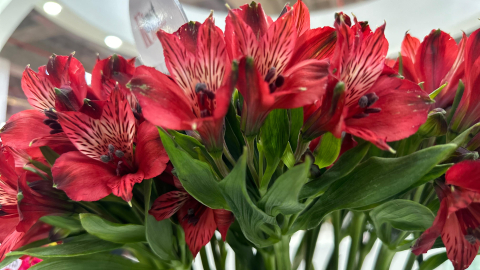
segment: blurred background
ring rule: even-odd
[[[31,108],[21,88],[21,77],[27,63],[35,70],[40,66],[46,64],[51,54],[67,55],[75,51],[75,55],[83,64],[87,72],[92,70],[98,54],[102,59],[114,53],[129,57],[137,57],[137,64],[148,63],[150,59],[143,59],[139,56],[131,26],[128,0],[58,0],[54,1],[36,0],[0,0],[0,123],[5,122],[11,115],[23,110]],[[348,14],[354,14],[361,20],[367,20],[373,29],[387,21],[386,35],[390,45],[389,55],[395,57],[400,50],[401,42],[406,31],[421,39],[433,29],[441,29],[449,33],[458,41],[463,31],[468,35],[480,26],[480,0],[303,0],[310,9],[312,27],[332,26],[335,11],[343,11]],[[242,5],[248,0],[180,0],[188,20],[203,21],[213,9],[216,23],[223,30],[227,12],[226,3],[233,9]],[[333,248],[333,235],[331,225],[327,222],[322,227],[314,261],[316,269],[324,269]],[[276,19],[286,3],[281,0],[261,0],[260,2],[267,14]],[[396,255],[390,269],[403,269],[404,262],[409,250]],[[374,269],[372,264],[377,253],[377,244],[368,256],[362,269],[367,270]],[[341,262],[348,254],[349,238],[344,238],[341,247]],[[298,243],[298,234],[292,238],[292,255]],[[471,269],[480,269],[480,259],[472,263]],[[195,261],[196,269],[201,269],[201,261],[199,257]],[[448,262],[437,269],[453,269]],[[161,0],[136,0],[136,2],[161,2]]]

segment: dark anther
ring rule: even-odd
[[[367,107],[369,107],[375,103],[377,100],[378,102],[379,97],[374,93],[369,93],[365,95],[368,99],[368,102]]]
[[[474,235],[468,234],[466,236],[465,234],[465,238],[470,244],[474,245],[475,244],[477,239],[476,238]]]
[[[0,217],[3,216],[7,215],[7,213],[5,211],[1,210],[0,211]]]
[[[283,85],[285,80],[283,76],[281,75],[279,75],[276,80],[275,82],[275,86],[279,88],[280,87]]]
[[[205,92],[207,89],[207,85],[204,83],[197,83],[195,87],[195,92],[197,93],[201,92]]]
[[[270,82],[273,78],[275,75],[276,69],[275,67],[271,67],[268,71],[265,77],[265,81],[269,83],[270,83]]]
[[[195,216],[195,210],[193,208],[189,208],[187,214],[183,219],[184,220],[188,220],[186,221],[190,224],[196,225],[198,223],[199,219],[199,218]]]
[[[360,114],[356,114],[351,117],[355,119],[360,119],[368,116],[370,114],[366,113],[358,113]]]
[[[124,157],[125,153],[120,150],[116,150],[115,153],[115,157],[116,155],[119,159],[120,158]]]
[[[366,108],[364,112],[368,114],[369,113],[377,113],[381,111],[381,108]]]
[[[45,110],[44,112],[46,116],[50,119],[54,120],[58,120],[58,117],[56,113],[52,111],[54,110],[50,109],[49,110]]]
[[[272,93],[275,92],[276,88],[277,88],[274,84],[270,84],[269,86],[269,90],[271,94]]]
[[[240,100],[237,100],[236,103],[237,114],[240,116],[241,116],[242,110],[241,112],[242,108],[240,102]]]
[[[192,215],[194,215],[194,209],[193,208],[189,208],[188,211],[188,213],[187,214],[191,216]]]
[[[56,122],[54,123],[49,124],[49,127],[54,130],[62,130],[62,128],[60,124]]]
[[[210,114],[208,110],[206,109],[202,110],[201,110],[200,114],[202,118],[205,117],[211,116],[210,115]]]
[[[115,147],[111,144],[108,145],[108,150],[110,153],[114,153],[115,149]]]
[[[364,95],[364,96],[361,97],[358,102],[359,107],[364,108],[366,108],[368,104],[368,97]]]
[[[49,133],[51,134],[51,135],[63,132],[63,130],[53,129],[51,130],[50,131]]]
[[[55,120],[54,120],[47,118],[48,119],[44,119],[43,122],[44,124],[49,125],[55,123],[59,123]]]
[[[111,159],[110,156],[106,155],[101,155],[103,156],[100,156],[101,161],[106,163],[110,162]]]

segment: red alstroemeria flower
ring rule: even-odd
[[[328,27],[310,30],[308,8],[300,1],[278,18],[275,22],[265,14],[260,4],[253,2],[236,9],[230,10],[226,20],[226,30],[225,35],[229,53],[233,59],[240,59],[238,89],[244,99],[243,108],[241,114],[241,126],[246,138],[256,135],[270,111],[277,108],[287,109],[301,107],[321,98],[324,93],[329,64],[327,60],[318,60],[329,57],[333,51],[335,43],[335,33],[333,29]]]
[[[302,137],[303,141],[309,141],[329,131],[339,138],[343,132],[351,134],[372,142],[381,149],[393,151],[386,142],[399,140],[407,137],[415,133],[421,124],[426,121],[431,102],[430,98],[418,85],[407,80],[400,79],[393,70],[385,65],[385,58],[388,48],[388,43],[384,35],[385,24],[372,32],[366,23],[355,20],[355,25],[351,26],[350,18],[343,14],[337,14],[335,25],[338,35],[337,44],[330,69],[332,73],[327,86],[327,92],[322,101],[304,108],[304,125],[302,131]]]
[[[101,103],[91,101],[85,106],[83,106],[89,88],[85,80],[85,71],[82,65],[73,55],[67,56],[59,56],[55,55],[51,56],[46,66],[41,66],[38,72],[33,71],[29,66],[25,69],[22,79],[22,88],[31,106],[36,109],[23,111],[11,116],[1,131],[0,136],[4,145],[20,149],[25,149],[31,146],[36,147],[47,145],[53,148],[56,152],[61,153],[74,150],[74,148],[63,132],[61,127],[57,121],[57,117],[55,111],[82,111],[91,115],[98,115],[101,111]]]
[[[463,79],[465,86],[464,93],[450,125],[451,125],[451,131],[459,134],[480,121],[480,60],[480,29],[472,33],[468,38],[466,42],[464,61],[465,71]],[[480,134],[478,134],[470,143],[468,148],[474,150],[480,148]]]
[[[194,257],[195,257],[199,250],[209,242],[217,228],[220,232],[224,241],[225,241],[228,230],[234,219],[233,214],[229,211],[221,209],[211,209],[199,202],[187,193],[177,178],[173,177],[173,183],[178,190],[168,192],[157,198],[148,213],[153,215],[157,221],[166,219],[176,214],[181,226],[185,232],[185,239],[188,246]]]
[[[114,55],[102,60],[98,58],[92,72],[92,83],[91,81],[92,92],[97,100],[107,100],[110,96],[110,94],[117,84],[119,88],[128,100],[133,112],[137,118],[141,116],[141,109],[136,98],[126,86],[135,73],[135,58],[126,59],[119,55],[114,54]]]
[[[425,253],[432,247],[437,237],[440,235],[447,250],[447,255],[456,270],[462,270],[467,268],[475,258],[478,252],[480,244],[480,161],[464,161],[453,166],[447,171],[445,184],[440,183],[437,189],[437,193],[441,201],[439,210],[432,226],[423,233],[412,248],[412,252],[418,255]]]
[[[209,16],[203,24],[192,22],[183,25],[177,32],[170,34],[160,30],[157,34],[163,46],[166,64],[171,77],[157,71],[153,68],[142,66],[137,68],[134,76],[129,84],[140,104],[147,120],[155,125],[169,129],[182,130],[197,130],[201,137],[204,144],[210,152],[223,152],[224,117],[227,113],[236,78],[235,70],[231,74],[231,64],[226,49],[222,31],[214,25],[213,15]]]
[[[440,30],[432,30],[430,34],[426,36],[422,42],[408,33],[407,32],[401,46],[402,66],[402,73],[406,79],[410,80],[417,83],[423,82],[423,88],[427,93],[431,93],[442,85],[447,83],[447,86],[437,95],[436,99],[435,107],[446,108],[452,104],[454,99],[459,80],[463,77],[464,69],[463,65],[466,36],[464,33],[462,39],[458,45],[450,35]],[[398,59],[394,68],[398,73],[400,64]]]
[[[17,269],[20,270],[26,270],[33,266],[34,265],[42,261],[43,260],[35,257],[29,256],[27,256],[22,259],[21,258],[22,262],[21,267]]]
[[[49,215],[58,215],[71,212],[73,209],[71,205],[60,199],[60,195],[56,191],[51,188],[51,184],[44,181],[36,181],[32,182],[30,187],[27,183],[27,172],[23,172],[19,176],[15,170],[13,157],[7,152],[0,152],[0,202],[1,206],[0,215],[0,259],[4,258],[5,254],[30,242],[38,240],[47,236],[51,227],[47,225],[37,222],[41,217]]]
[[[127,101],[118,88],[111,91],[110,101],[106,102],[100,119],[96,119],[79,112],[58,112],[59,121],[68,137],[78,150],[64,154],[57,159],[52,169],[53,180],[57,188],[63,190],[72,199],[76,201],[96,201],[112,193],[122,198],[126,201],[131,201],[133,185],[146,179],[152,178],[163,172],[169,159],[162,144],[156,127],[145,121],[136,128],[134,115]],[[134,142],[137,142],[134,154]]]

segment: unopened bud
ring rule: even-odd
[[[448,129],[448,125],[445,117],[446,111],[440,108],[436,108],[428,114],[427,121],[418,129],[417,134],[425,138],[436,137],[445,135]]]

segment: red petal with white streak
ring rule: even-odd
[[[55,95],[54,86],[49,79],[46,73],[46,67],[44,66],[39,67],[38,73],[33,71],[28,65],[23,73],[21,82],[22,88],[24,92],[27,97],[29,103],[35,108],[41,111],[45,109],[54,108],[55,106]]]
[[[239,14],[239,9],[234,10],[230,10],[228,15],[226,19],[225,34],[225,39],[230,57],[237,60],[245,56],[250,56],[257,59],[260,55],[259,48],[260,47],[259,42],[257,38],[258,37],[252,29],[242,18]]]
[[[407,32],[405,35],[403,42],[402,40],[401,51],[401,55],[404,57],[409,57],[413,62],[416,58],[415,56],[419,47],[420,47],[420,41],[417,37],[413,37]]]
[[[304,33],[308,30],[310,29],[310,16],[308,8],[302,0],[298,0],[293,6],[294,14],[298,36],[302,35]]]
[[[164,194],[157,198],[154,202],[150,210],[149,209],[149,214],[154,216],[157,221],[160,221],[169,218],[175,214],[185,203],[190,196],[187,192],[181,191],[172,191]]]
[[[79,151],[93,159],[100,160],[100,156],[104,155],[108,153],[108,145],[111,144],[117,149],[125,153],[125,158],[131,161],[133,160],[133,142],[135,134],[135,119],[128,103],[118,90],[113,90],[110,101],[105,104],[103,113],[100,119],[93,119],[82,113],[76,112],[70,112],[58,113],[59,121],[64,131],[69,138]]]

